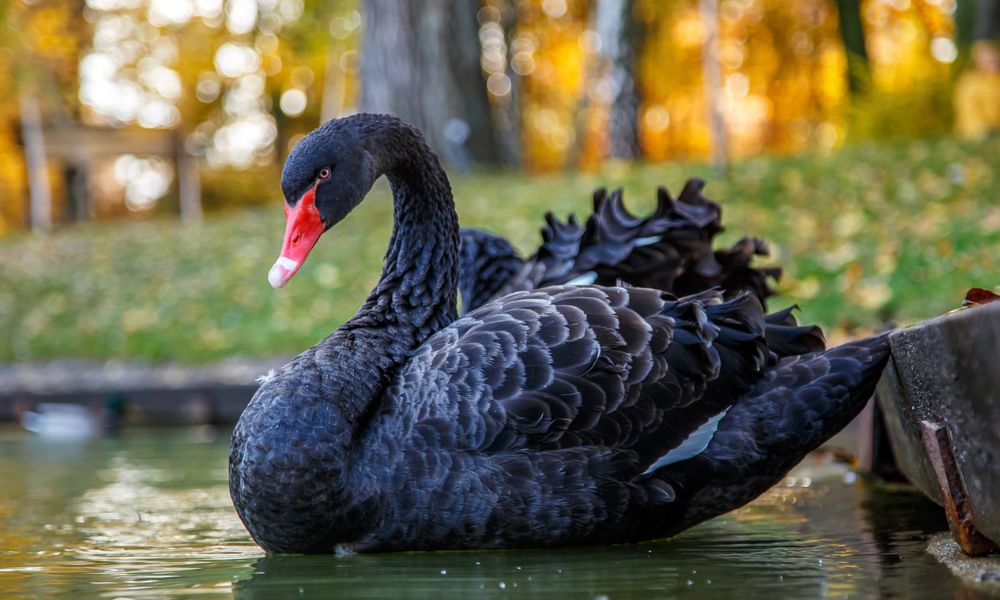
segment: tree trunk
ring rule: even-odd
[[[700,14],[705,26],[706,33],[702,51],[702,65],[710,134],[710,139],[712,162],[720,172],[724,172],[728,165],[728,144],[727,133],[721,107],[721,67],[718,56],[718,11],[717,0],[699,0]]]
[[[42,123],[37,98],[23,93],[20,97],[20,111],[22,136],[28,173],[30,218],[30,224],[33,231],[40,232],[49,232],[52,227],[51,192],[47,170],[47,164]]]
[[[975,5],[975,18],[974,39],[977,41],[994,41],[1000,39],[1000,0],[976,0]]]
[[[639,102],[634,72],[635,61],[641,41],[640,29],[632,16],[632,0],[597,0],[594,13],[595,29],[601,41],[600,54],[604,79],[611,93],[610,102],[610,142],[609,157],[617,159],[632,160],[640,157],[641,151],[639,143],[637,122]]]
[[[837,0],[837,4],[841,36],[848,59],[848,76],[849,88],[852,94],[856,94],[864,90],[868,80],[868,58],[866,49],[863,25],[860,10],[861,0]]]
[[[474,162],[497,162],[499,156],[485,84],[480,66],[477,15],[479,5],[476,0],[365,0],[365,25],[361,74],[362,92],[361,107],[363,111],[390,113],[406,120],[422,130],[432,148],[447,162],[460,168]]]
[[[185,134],[179,133],[176,138],[175,157],[177,172],[180,217],[183,223],[188,224],[201,222],[203,212],[201,197],[201,186],[197,158],[189,154],[184,146]]]
[[[344,84],[343,77],[338,64],[340,54],[335,52],[334,44],[328,44],[324,76],[319,125],[344,113]]]
[[[506,0],[501,11],[500,24],[503,30],[506,49],[506,59],[505,72],[511,83],[511,91],[506,97],[501,99],[495,115],[497,138],[502,162],[508,165],[521,166],[523,161],[522,118],[521,104],[522,78],[513,67],[514,50],[513,46],[518,20],[517,0]]]
[[[91,212],[90,205],[89,182],[90,168],[89,161],[81,160],[67,165],[63,170],[66,193],[66,213],[71,221],[76,222],[87,221],[90,217]]]
[[[969,49],[973,42],[973,30],[975,26],[975,14],[976,4],[975,0],[958,0],[956,3],[956,9],[954,14],[955,32],[955,41],[957,46],[961,52],[966,53]]]

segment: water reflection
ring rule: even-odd
[[[148,597],[232,594],[240,598],[330,597],[436,597],[520,594],[593,598],[696,597],[776,597],[939,598],[976,596],[924,551],[928,534],[947,528],[937,508],[908,490],[843,484],[843,470],[813,463],[750,506],[670,540],[638,545],[545,551],[469,552],[338,557],[266,556],[247,537],[230,504],[226,484],[227,431],[193,430],[126,431],[117,437],[71,443],[50,443],[10,430],[0,431],[0,598],[56,596]]]
[[[948,598],[961,588],[924,550],[927,532],[947,528],[938,509],[914,493],[844,485],[837,477],[803,486],[794,479],[775,489],[749,507],[669,540],[637,545],[548,551],[470,552],[337,557],[269,556],[256,561],[252,575],[233,584],[237,598],[271,598],[335,596],[358,597],[475,597],[506,595],[513,591],[530,595],[600,598],[723,597],[757,596],[787,598]],[[976,597],[971,589],[962,598]]]

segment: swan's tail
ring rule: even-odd
[[[769,282],[780,277],[780,269],[751,267],[754,257],[768,255],[767,243],[759,239],[745,238],[729,249],[712,250],[713,239],[722,230],[720,206],[701,194],[705,184],[701,179],[690,179],[676,200],[662,187],[657,190],[657,209],[645,218],[636,217],[624,207],[621,190],[598,189],[593,195],[594,211],[582,226],[572,214],[565,223],[549,213],[542,231],[543,243],[531,257],[522,261],[504,239],[480,230],[463,230],[461,274],[463,305],[466,312],[499,295],[565,283],[614,285],[621,281],[633,286],[657,289],[684,296],[715,287],[722,288],[728,298],[746,290],[755,295],[762,305],[773,292]]]
[[[710,415],[732,402],[732,396],[746,392],[761,375],[769,359],[765,330],[765,318],[759,302],[749,293],[724,301],[720,289],[711,289],[665,303],[663,313],[673,322],[673,338],[666,355],[669,366],[689,382],[700,382],[692,397],[698,399],[698,404],[704,406]]]
[[[658,473],[667,483],[682,485],[692,495],[683,515],[671,526],[671,531],[679,531],[707,519],[742,506],[781,480],[792,467],[849,423],[861,410],[872,395],[889,356],[888,332],[877,336],[844,344],[826,351],[783,359],[766,373],[720,422],[710,444],[696,457],[669,467]]]
[[[765,329],[768,348],[778,358],[806,354],[826,350],[826,340],[822,329],[817,325],[799,326],[793,312],[798,307],[794,305],[767,315],[765,319]]]

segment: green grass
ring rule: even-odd
[[[638,213],[650,210],[659,183],[678,191],[687,176],[700,175],[710,182],[705,194],[723,204],[727,229],[720,242],[730,243],[746,233],[766,237],[786,274],[772,307],[799,302],[804,320],[821,323],[839,337],[892,320],[905,323],[933,316],[958,306],[968,286],[995,287],[1000,281],[1000,140],[966,143],[946,139],[896,145],[861,145],[824,155],[760,158],[736,164],[724,181],[703,165],[611,165],[599,173],[538,176],[504,173],[461,176],[453,181],[462,224],[492,228],[529,252],[536,245],[543,212],[588,214],[591,190],[601,185],[625,187],[628,204]],[[75,357],[194,362],[228,357],[289,355],[310,346],[354,313],[377,278],[392,219],[387,186],[379,183],[368,201],[322,240],[305,266],[285,290],[276,292],[267,285],[266,275],[278,251],[284,227],[276,180],[273,207],[211,215],[201,226],[186,228],[169,219],[135,223],[109,222],[67,228],[47,237],[24,234],[0,239],[0,362]]]

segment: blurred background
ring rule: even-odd
[[[997,44],[1000,0],[425,0],[6,0],[0,8],[0,362],[69,356],[196,361],[235,355],[279,355],[304,348],[352,313],[376,278],[390,221],[388,202],[368,202],[332,242],[326,240],[289,289],[275,295],[264,282],[282,233],[279,183],[281,162],[300,137],[325,120],[363,110],[394,113],[421,127],[451,173],[463,224],[491,227],[531,252],[544,211],[588,213],[594,187],[622,186],[637,213],[650,208],[657,184],[679,189],[688,175],[708,178],[707,195],[723,204],[730,242],[747,233],[770,238],[773,261],[786,267],[780,290],[812,319],[844,335],[888,321],[923,319],[958,304],[966,287],[998,284],[1000,75]]]

